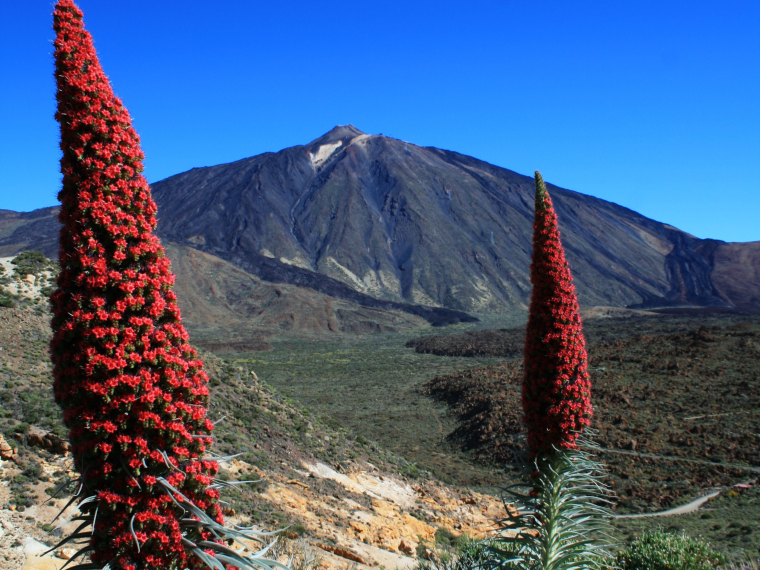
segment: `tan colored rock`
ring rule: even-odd
[[[59,454],[64,455],[70,450],[70,446],[69,442],[64,440],[56,435],[48,432],[36,426],[32,426],[25,438],[23,434],[15,434],[15,436],[20,442],[25,440],[25,444],[31,447],[39,447],[53,452]]]
[[[4,438],[2,434],[0,434],[0,459],[7,460],[12,460],[14,456],[18,452],[13,448],[12,448]]]
[[[56,438],[52,443],[52,451],[57,454],[65,455],[69,452],[71,447],[69,442],[61,439],[62,438]]]
[[[391,518],[398,516],[398,512],[395,506],[389,502],[377,499],[377,500],[372,501],[372,508],[375,512],[381,516]]]
[[[69,560],[77,553],[76,549],[70,548],[62,548],[54,552],[55,556],[60,559]]]
[[[399,546],[399,551],[411,556],[415,553],[416,549],[416,544],[406,539],[401,539]]]
[[[45,447],[45,440],[43,435],[38,433],[34,433],[31,429],[27,436],[27,445],[35,447]]]
[[[334,547],[327,545],[320,544],[317,545],[324,550],[332,553],[343,558],[356,562],[360,564],[368,564],[361,557],[354,553],[339,547]]]
[[[402,517],[405,535],[418,536],[427,541],[435,541],[436,528],[406,513]]]

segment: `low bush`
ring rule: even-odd
[[[646,532],[617,555],[615,566],[623,570],[708,570],[726,563],[726,559],[724,555],[713,550],[706,542],[683,535],[672,534],[658,530],[653,532]]]
[[[418,562],[414,570],[468,570],[504,567],[507,558],[494,552],[493,543],[472,540],[460,537],[456,544],[452,544],[452,548],[445,548],[441,550],[430,551],[429,558],[424,558],[426,549],[421,542],[417,552]],[[499,544],[501,551],[509,553],[516,549],[513,544]],[[438,543],[438,532],[436,538]]]
[[[400,470],[400,474],[405,477],[412,478],[410,479],[415,479],[419,478],[421,474],[418,467],[413,463],[411,463],[406,465]]]

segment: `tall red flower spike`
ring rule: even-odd
[[[590,422],[592,411],[586,353],[579,308],[570,270],[561,244],[557,218],[552,202],[540,173],[535,171],[536,188],[533,253],[531,268],[531,281],[533,285],[524,356],[525,370],[522,393],[522,399],[530,457],[534,458],[557,448],[575,448],[577,436]]]
[[[187,519],[223,521],[216,488],[209,487],[218,463],[203,458],[214,424],[206,417],[208,400],[207,377],[183,327],[173,288],[174,276],[158,238],[154,236],[157,209],[141,171],[143,155],[128,112],[114,93],[100,66],[90,34],[84,30],[81,10],[70,0],[58,0],[54,13],[57,108],[56,119],[60,122],[62,159],[61,224],[58,288],[51,298],[53,307],[51,353],[54,366],[54,391],[69,431],[76,468],[82,475],[82,491],[78,498],[83,520],[95,525],[89,542],[91,562],[127,570],[207,567],[199,558],[214,551],[208,546],[212,533]],[[188,507],[188,498],[197,510]]]

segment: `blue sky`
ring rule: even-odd
[[[79,0],[104,69],[131,114],[146,155],[146,177],[152,182],[197,166],[218,164],[311,141],[338,124],[350,123],[367,133],[381,133],[418,144],[455,150],[528,175],[537,169],[553,184],[609,200],[700,237],[736,241],[760,241],[760,1],[647,1],[626,2],[460,1],[357,2],[138,0],[126,2]],[[0,208],[26,211],[54,204],[60,182],[55,111],[50,0],[4,2],[0,41]]]

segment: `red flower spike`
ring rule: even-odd
[[[552,450],[552,446],[559,448],[576,448],[576,438],[589,423],[593,412],[590,397],[590,383],[587,368],[587,358],[578,303],[570,271],[560,239],[557,218],[552,202],[540,173],[535,171],[536,191],[531,282],[533,286],[524,354],[524,367],[525,373],[522,390],[522,399],[530,457],[534,458]]]
[[[114,94],[98,60],[90,34],[84,29],[81,12],[72,0],[58,0],[54,13],[57,114],[61,129],[61,228],[58,287],[51,299],[53,309],[51,350],[56,402],[63,408],[77,470],[83,475],[84,498],[98,497],[81,509],[98,513],[90,544],[92,562],[100,566],[110,562],[112,568],[143,570],[150,568],[205,568],[205,564],[184,549],[178,521],[186,514],[168,496],[156,479],[164,477],[215,520],[221,520],[216,491],[207,489],[219,466],[213,461],[190,461],[203,455],[212,427],[206,416],[208,401],[207,377],[183,327],[173,291],[174,278],[160,242],[154,235],[156,207],[141,171],[143,155],[128,112]],[[190,528],[186,538],[194,542],[209,537],[206,530]],[[188,462],[193,468],[182,472]]]

